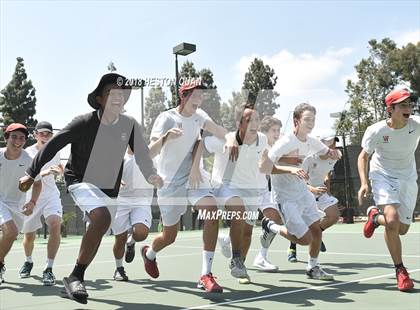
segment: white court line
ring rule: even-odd
[[[160,255],[158,259],[165,258],[181,257],[188,256],[201,255],[202,253],[200,252],[196,252],[198,253],[177,254],[167,255]],[[54,264],[54,268],[60,267],[64,267],[73,266],[76,264],[74,262],[70,264]],[[108,260],[106,261],[94,261],[91,263],[98,264],[111,263],[115,263],[115,260]],[[32,269],[44,269],[45,266],[43,265],[41,266],[37,266]],[[16,271],[21,269],[19,268],[15,268],[11,269],[6,269],[6,271]],[[77,258],[76,256],[75,259]]]
[[[216,303],[198,306],[194,306],[189,308],[184,308],[188,310],[191,309],[200,309],[213,308],[217,306],[227,305],[236,303],[252,301],[273,297],[297,293],[312,290],[320,290],[324,288],[340,286],[353,283],[359,282],[363,282],[376,279],[385,278],[391,276],[395,276],[395,273],[391,273],[389,274],[360,279],[344,282],[339,283],[335,283],[321,286],[312,286],[307,288],[278,293],[264,295],[260,296],[241,299],[228,301],[219,303]],[[420,271],[420,269],[409,270],[410,273],[414,273]]]
[[[334,252],[326,251],[328,252],[323,252],[322,255],[334,255],[355,256],[365,256],[386,257],[390,257],[390,254],[383,254],[363,253],[357,253],[351,252],[353,253],[338,252]],[[175,248],[179,248],[198,249],[202,249],[202,247],[190,246],[179,246],[175,245],[170,247]],[[269,252],[285,253],[289,253],[288,252],[287,250],[280,250],[270,249]],[[403,257],[412,258],[420,258],[420,255],[410,255],[412,254],[407,255],[403,254]],[[249,249],[249,251],[254,252],[258,252],[261,250],[259,249]],[[217,247],[216,250],[217,252]]]

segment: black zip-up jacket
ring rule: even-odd
[[[126,115],[120,115],[118,120],[112,124],[106,125],[100,123],[98,111],[94,111],[77,117],[49,141],[33,160],[32,164],[25,172],[34,179],[39,173],[43,165],[51,160],[57,152],[67,145],[71,143],[71,153],[66,166],[64,174],[67,187],[76,183],[86,182],[95,185],[110,197],[118,197],[123,167],[124,156],[128,143],[134,151],[136,162],[146,180],[156,172],[149,154],[149,150],[143,136],[143,130],[135,119]]]

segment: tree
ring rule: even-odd
[[[203,100],[201,107],[212,119],[212,120],[218,124],[222,124],[221,117],[221,99],[217,91],[217,87],[214,83],[213,74],[210,69],[202,69],[199,73],[199,77],[200,77],[203,85],[207,87],[208,91],[206,91]]]
[[[117,69],[112,61],[111,60],[107,67],[108,71],[112,72],[111,73],[115,71],[117,71]]]
[[[148,96],[145,100],[145,133],[144,133],[146,141],[150,141],[150,135],[154,122],[159,114],[166,109],[165,100],[166,102],[166,96],[161,87],[154,87],[150,89]]]
[[[233,131],[237,129],[236,121],[236,117],[235,112],[237,107],[241,105],[246,101],[248,97],[248,93],[246,90],[242,90],[242,92],[232,92],[232,97],[233,98],[229,99],[228,103],[224,103],[222,104],[220,113],[221,115],[221,125],[229,131]]]
[[[387,116],[384,101],[386,94],[397,86],[403,84],[418,92],[420,85],[420,72],[418,65],[420,62],[420,43],[416,45],[410,44],[399,49],[393,40],[386,38],[379,42],[375,39],[369,40],[369,57],[360,61],[355,67],[357,74],[358,80],[355,82],[349,80],[345,90],[348,96],[347,101],[350,105],[345,117],[335,124],[335,127],[340,134],[345,133],[350,133],[351,137],[351,143],[358,144],[366,128],[373,123],[386,118]]]
[[[0,111],[1,115],[0,119],[0,123],[3,127],[15,122],[25,124],[27,127],[32,128],[37,124],[37,120],[33,117],[36,112],[36,104],[35,89],[32,84],[32,80],[27,80],[27,75],[24,67],[23,58],[18,57],[14,73],[12,79],[0,93]]]
[[[264,64],[264,63],[261,59],[255,58],[248,69],[248,71],[245,75],[243,86],[249,93],[248,101],[255,104],[261,118],[265,116],[271,116],[275,114],[275,110],[280,106],[275,101],[279,94],[274,89],[277,82],[277,78],[273,69],[269,66]]]

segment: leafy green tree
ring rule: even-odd
[[[0,114],[1,112],[0,123],[2,127],[6,126],[14,122],[18,122],[24,124],[28,127],[35,127],[37,120],[33,117],[36,112],[36,104],[35,89],[32,84],[32,81],[27,79],[27,75],[24,67],[23,58],[18,57],[14,73],[12,79],[0,93]]]
[[[154,87],[150,89],[148,96],[145,99],[145,120],[144,118],[145,126],[145,137],[146,141],[150,141],[150,134],[153,127],[154,122],[159,114],[166,109],[165,101],[166,103],[166,96],[161,87]]]
[[[339,133],[350,133],[351,143],[358,144],[366,128],[372,124],[387,117],[384,101],[386,94],[398,85],[407,85],[413,90],[419,92],[420,82],[420,72],[418,64],[420,63],[420,42],[416,45],[410,44],[400,48],[390,38],[386,38],[379,42],[375,39],[369,40],[369,57],[362,59],[355,67],[358,79],[354,82],[349,80],[345,90],[348,96],[349,107],[345,115],[340,121],[336,122],[335,127]]]
[[[255,58],[248,69],[248,71],[245,75],[243,85],[243,89],[247,90],[249,93],[248,101],[255,104],[261,118],[274,115],[276,110],[280,106],[276,102],[276,98],[280,95],[273,89],[277,83],[277,76],[275,76],[275,71],[269,66],[264,64],[264,63],[261,59]]]

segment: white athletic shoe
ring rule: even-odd
[[[231,241],[229,236],[227,235],[219,235],[218,240],[219,243],[221,248],[221,253],[227,258],[231,258]]]
[[[246,267],[245,266],[241,258],[239,257],[238,257],[231,259],[231,261],[229,267],[231,270],[231,275],[236,278],[240,279],[249,278]]]
[[[270,263],[268,260],[259,254],[255,257],[253,264],[253,266],[254,266],[262,270],[267,272],[276,271],[278,270],[278,266],[275,265]]]
[[[306,271],[308,278],[320,280],[329,281],[333,281],[334,279],[333,275],[330,274],[324,271],[321,267],[322,266],[317,265],[311,269]]]

